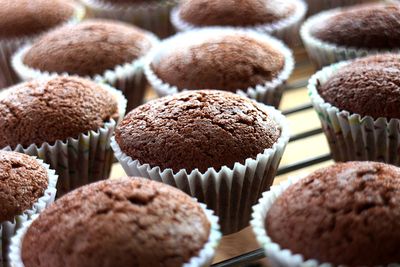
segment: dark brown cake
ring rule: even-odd
[[[399,48],[400,38],[400,4],[368,4],[360,5],[348,8],[332,16],[322,23],[314,26],[311,30],[312,35],[323,41],[341,46],[372,49],[388,49]]]
[[[181,0],[179,8],[181,19],[191,24],[198,26],[254,26],[260,24],[272,23],[290,16],[295,11],[295,6],[293,2],[289,0],[246,0],[238,1],[226,0],[222,1],[210,0]]]
[[[57,140],[64,140],[70,137],[75,137],[90,130],[96,130],[112,118],[118,118],[118,109],[116,99],[108,92],[94,82],[82,78],[72,77],[56,77],[49,79],[43,79],[22,83],[8,89],[0,94],[0,148],[8,146],[14,147],[18,144],[25,146],[32,144],[40,145],[44,142],[52,143]]]
[[[0,222],[8,221],[12,220],[15,216],[20,215],[25,211],[33,207],[33,205],[39,198],[43,196],[45,191],[48,186],[48,177],[46,169],[34,158],[21,153],[13,152],[0,151]]]
[[[279,137],[281,132],[280,126],[256,103],[248,99],[232,93],[213,90],[203,90],[199,91],[189,91],[151,101],[131,111],[118,126],[115,134],[116,140],[122,151],[143,164],[148,164],[153,167],[159,166],[161,169],[170,168],[177,172],[182,169],[190,172],[196,168],[203,172],[212,167],[218,170],[223,166],[233,167],[236,162],[243,163],[249,158],[254,158],[268,148],[272,147]]]
[[[250,87],[254,87],[276,78],[283,68],[285,63],[284,55],[278,50],[269,44],[244,35],[228,35],[221,38],[210,38],[210,40],[206,40],[201,44],[187,46],[183,49],[176,49],[164,52],[160,58],[152,63],[152,67],[157,76],[164,82],[181,89],[218,89],[234,92],[238,89],[245,90]]]
[[[66,22],[73,16],[74,8],[71,1],[65,0],[0,0],[0,38],[12,38],[16,37],[29,36],[43,32],[60,24]]]
[[[107,69],[113,69],[117,66],[130,62],[144,55],[151,47],[151,43],[145,32],[132,25],[120,22],[105,20],[87,20],[79,24],[65,26],[54,30],[48,33],[36,41],[28,51],[23,60],[24,64],[32,68],[50,72],[76,74],[82,76],[93,76],[97,74],[102,75]]]
[[[356,60],[339,70],[326,82],[318,87],[318,92],[325,101],[340,109],[365,116],[369,115],[376,119],[380,117],[393,118],[400,118],[400,55],[392,54],[380,54],[382,55],[372,56]]]
[[[191,258],[197,256],[207,241],[210,233],[210,224],[204,212],[198,203],[182,192],[170,186],[141,178],[124,178],[126,179],[102,181],[80,188],[64,196],[42,213],[36,221],[29,228],[22,244],[22,257],[25,267],[60,267],[69,266],[80,267],[151,266],[170,267],[181,266]]]
[[[390,263],[400,262],[400,255],[398,249],[400,245],[400,169],[387,164],[372,162],[347,162],[333,165],[315,172],[287,189],[276,201],[268,212],[266,220],[266,228],[270,237],[283,248],[289,249],[294,253],[299,253],[307,259],[316,259],[320,262],[329,262],[335,265],[358,266],[385,266]]]

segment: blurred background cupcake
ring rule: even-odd
[[[79,186],[95,181],[108,178],[113,158],[109,142],[114,130],[117,121],[124,116],[126,101],[120,92],[110,87],[103,86],[82,78],[74,77],[56,77],[38,79],[16,85],[0,93],[0,148],[9,150],[13,150],[41,158],[55,170],[60,177],[57,187],[59,196]]]
[[[272,183],[284,150],[289,139],[289,135],[285,119],[281,113],[271,107],[260,104],[232,93],[213,90],[200,90],[198,91],[189,91],[151,101],[131,111],[117,127],[112,146],[117,158],[128,175],[145,177],[175,186],[204,203],[219,216],[222,230],[226,235],[240,230],[248,225],[252,206],[263,192],[267,190]]]
[[[337,161],[360,160],[369,160],[386,162],[396,165],[400,165],[400,86],[400,54],[383,54],[371,56],[353,61],[335,64],[320,71],[310,79],[308,87],[312,103],[319,116],[323,130],[327,138],[333,158]]]
[[[128,110],[142,103],[147,84],[143,72],[143,59],[152,46],[158,42],[156,37],[150,33],[125,23],[107,20],[87,20],[79,24],[61,27],[47,33],[31,44],[20,49],[13,58],[13,66],[16,72],[24,81],[50,74],[61,74],[78,75],[84,77],[89,77],[99,82],[105,82],[122,91],[128,100]]]
[[[119,20],[131,23],[157,34],[160,38],[164,38],[175,33],[174,29],[169,19],[170,10],[176,5],[177,0],[81,0],[87,8],[89,17]]]
[[[365,3],[369,2],[373,2],[373,0],[306,0],[308,8],[307,16],[312,15],[317,13],[323,10],[332,9],[338,7],[348,6],[353,5]]]
[[[358,5],[346,8],[326,11],[318,14],[308,19],[303,25],[301,31],[301,36],[306,49],[311,60],[318,68],[340,61],[351,59],[381,52],[398,52],[400,45],[400,2],[392,2]]]
[[[0,151],[0,246],[0,266],[8,266],[7,259],[11,238],[15,235],[18,229],[21,228],[23,223],[31,219],[32,216],[41,212],[55,200],[57,177],[54,170],[50,170],[48,165],[37,159],[20,153],[14,152]]]
[[[212,29],[203,29],[190,31],[176,35],[164,41],[150,52],[145,65],[145,72],[147,79],[155,90],[161,96],[170,95],[185,90],[208,89],[215,89],[235,92],[264,103],[278,107],[287,81],[294,67],[294,61],[291,51],[279,41],[274,38],[252,31],[235,30],[228,28],[214,28]]]
[[[5,88],[18,82],[18,78],[12,69],[10,61],[13,53],[23,44],[31,41],[40,34],[54,27],[68,22],[72,23],[80,21],[84,15],[84,8],[73,1],[65,0],[20,0],[16,1],[12,0],[0,0],[0,89]]]
[[[400,264],[400,255],[397,250],[400,245],[400,201],[399,197],[400,189],[400,169],[394,166],[373,162],[350,162],[333,165],[316,171],[302,179],[293,179],[273,188],[264,194],[258,205],[254,207],[252,226],[257,239],[262,246],[272,266],[286,266],[290,267],[309,266],[396,266]]]
[[[30,226],[26,224],[24,228],[13,241],[10,257],[11,265],[15,267],[37,267],[46,266],[59,267],[63,266],[86,267],[140,266],[169,267],[185,266],[198,267],[209,266],[212,260],[221,235],[219,231],[218,218],[212,215],[212,212],[182,192],[170,186],[141,178],[121,178],[123,179],[103,181],[82,187],[58,200],[33,221]]]
[[[290,46],[295,46],[300,44],[300,40],[298,32],[307,10],[306,4],[301,0],[249,0],[237,1],[227,0],[223,1],[207,0],[181,0],[178,6],[171,13],[171,20],[176,29],[180,31],[184,31],[191,30],[203,27],[216,26],[224,26],[235,27],[243,29],[250,29],[273,35],[281,39]]]

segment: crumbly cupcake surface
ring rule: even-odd
[[[189,172],[197,168],[204,173],[210,166],[218,170],[225,165],[231,168],[236,162],[243,163],[249,158],[254,158],[268,148],[272,147],[281,134],[281,128],[258,104],[248,99],[232,93],[212,90],[201,90],[199,91],[189,91],[151,101],[135,109],[128,114],[116,129],[116,140],[124,153],[143,164],[148,164],[153,167],[159,166],[161,169],[170,168],[177,172],[183,168]]]
[[[48,184],[48,176],[46,170],[38,161],[31,157],[21,153],[13,152],[0,151],[0,223],[6,221],[11,221],[15,216],[20,215],[25,211],[33,207],[33,204],[38,201],[39,198],[43,196]]]
[[[102,181],[80,188],[64,196],[43,212],[32,224],[29,228],[22,244],[22,257],[25,267],[56,267],[67,266],[84,267],[143,266],[157,266],[170,267],[181,266],[191,258],[197,256],[207,241],[210,233],[210,224],[202,208],[186,194],[170,186],[141,178],[124,178],[126,179]]]
[[[294,13],[295,9],[295,5],[292,1],[284,0],[270,0],[268,1],[262,0],[222,1],[208,0],[181,0],[179,8],[180,12],[180,17],[185,21],[197,26],[253,26],[261,24],[272,23],[278,21],[287,17]]]
[[[362,116],[371,116],[375,119],[382,117],[400,119],[400,55],[392,54],[383,54],[381,55],[371,56],[356,60],[340,69],[323,84],[318,87],[318,92],[325,101],[342,110],[346,110],[352,113],[360,114]]]
[[[114,96],[94,82],[82,78],[74,77],[55,77],[48,79],[41,79],[19,84],[0,93],[0,147],[10,146],[13,148],[19,144],[26,147],[32,144],[40,145],[44,142],[52,143],[57,140],[64,140],[70,137],[75,137],[90,130],[96,130],[112,118],[118,118],[118,109],[117,102]]]
[[[399,48],[400,38],[400,4],[365,4],[348,8],[330,17],[325,21],[314,26],[311,30],[312,35],[321,40],[341,46],[371,49],[394,49]]]
[[[74,8],[71,1],[65,0],[20,0],[16,1],[12,0],[0,0],[0,38],[9,38],[29,36],[41,33],[55,26],[68,21],[73,16]]]
[[[358,266],[369,266],[386,265],[390,263],[400,262],[400,257],[398,250],[400,243],[400,197],[400,169],[394,166],[373,162],[350,162],[337,164],[317,171],[290,187],[280,195],[268,212],[265,224],[269,236],[284,249],[290,249],[294,254],[299,253],[307,259],[317,259],[320,263],[329,262],[335,265]]]
[[[204,42],[197,44],[182,45],[179,49],[175,49],[171,48],[161,52],[159,57],[153,61],[151,66],[157,76],[164,82],[176,87],[181,90],[186,89],[194,90],[199,89],[217,89],[235,92],[239,89],[246,90],[247,88],[265,84],[277,77],[284,67],[285,61],[284,55],[278,50],[266,42],[262,42],[251,37],[244,35],[236,34],[238,35],[228,35],[220,37],[213,37],[205,38]]]
[[[27,52],[23,59],[24,64],[32,68],[49,72],[75,74],[82,76],[87,76],[102,75],[106,70],[113,69],[117,66],[125,63],[129,63],[145,55],[152,46],[151,42],[144,31],[132,25],[120,22],[105,20],[88,20],[76,25],[68,25],[54,30],[46,34],[36,41],[33,45]]]

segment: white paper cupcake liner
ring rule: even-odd
[[[342,110],[326,102],[318,93],[317,89],[320,85],[325,83],[336,71],[350,62],[342,62],[324,68],[310,78],[308,86],[309,94],[312,103],[319,117],[331,151],[333,159],[337,161],[364,160],[384,162],[396,165],[400,165],[400,119],[390,119],[389,122],[386,118],[382,118],[375,119],[370,116],[363,117],[358,114],[352,114],[346,110]]]
[[[268,213],[273,204],[282,193],[291,186],[307,176],[304,174],[294,177],[289,177],[289,179],[275,186],[272,186],[270,190],[264,193],[258,204],[253,207],[252,219],[250,223],[254,234],[258,243],[259,243],[264,250],[265,254],[269,261],[269,264],[273,267],[334,267],[335,265],[331,263],[321,262],[315,259],[306,259],[300,254],[296,254],[289,250],[281,247],[278,243],[274,242],[268,234],[268,230],[265,226],[265,221]],[[400,263],[388,264],[387,267],[396,267],[400,266]],[[346,265],[338,265],[342,267]],[[281,215],[285,217],[285,214]]]
[[[284,55],[285,60],[284,67],[276,78],[259,85],[245,89],[239,89],[235,92],[262,103],[278,107],[287,81],[294,68],[294,61],[292,53],[281,41],[267,35],[250,30],[242,30],[231,28],[211,27],[213,28],[206,28],[179,33],[172,37],[166,39],[152,49],[146,59],[144,68],[146,77],[153,88],[159,96],[164,96],[174,94],[180,91],[184,91],[189,89],[184,89],[180,90],[175,86],[161,80],[152,69],[151,65],[159,60],[162,55],[167,51],[181,47],[187,47],[194,44],[200,44],[210,40],[215,40],[221,38],[226,35],[243,35],[248,36],[262,42],[270,44]]]
[[[81,0],[86,6],[88,10],[89,16],[97,18],[104,18],[124,21],[133,24],[157,34],[160,38],[164,38],[175,33],[174,29],[169,20],[169,15],[171,10],[176,4],[177,0],[148,1],[145,3],[132,3],[119,5],[114,3],[108,2],[108,3],[97,0]]]
[[[371,2],[371,0],[307,0],[308,10],[308,15],[312,15],[317,13],[323,10],[331,9],[339,7],[347,6],[364,3],[367,2]]]
[[[145,57],[143,56],[131,62],[116,66],[114,69],[107,70],[101,74],[95,75],[92,77],[87,76],[86,78],[93,80],[100,83],[106,83],[122,91],[128,100],[127,110],[130,110],[142,104],[147,84],[145,76],[143,72],[143,65]],[[53,72],[42,71],[25,65],[23,61],[24,57],[32,45],[28,44],[20,48],[12,57],[12,65],[19,78],[25,81],[45,76],[57,75],[57,73]],[[157,37],[150,33],[147,33],[147,37],[151,42],[153,47],[159,42]],[[71,75],[65,72],[63,73],[59,73],[59,75]]]
[[[236,232],[248,226],[251,213],[251,207],[255,204],[261,193],[269,189],[275,177],[277,169],[289,139],[289,132],[287,123],[285,117],[278,111],[272,107],[261,105],[260,106],[280,125],[282,130],[281,135],[272,148],[266,149],[261,153],[257,155],[256,159],[248,158],[244,164],[237,163],[231,168],[224,166],[218,171],[211,167],[203,173],[196,169],[189,173],[183,169],[176,173],[171,169],[167,169],[161,170],[160,167],[151,167],[149,164],[141,163],[137,160],[133,159],[122,152],[114,137],[111,139],[111,145],[117,158],[128,175],[142,177],[165,183],[178,188],[188,194],[196,198],[201,202],[206,204],[208,208],[212,209],[220,219],[221,230],[225,234]]]
[[[375,49],[368,49],[351,47],[341,46],[331,43],[326,42],[317,38],[312,35],[312,30],[315,24],[316,25],[324,24],[328,18],[340,12],[341,8],[336,8],[336,9],[325,11],[310,17],[302,26],[300,32],[302,40],[311,61],[315,64],[318,69],[333,63],[380,53],[389,52],[398,53],[400,52],[400,48],[396,49],[379,50]]]
[[[273,23],[263,24],[253,26],[237,27],[233,27],[241,30],[252,30],[260,32],[266,34],[272,35],[282,40],[287,44],[292,47],[300,45],[301,41],[299,35],[299,30],[302,23],[305,17],[307,9],[307,6],[303,0],[293,0],[296,6],[293,14],[286,18]],[[171,21],[175,28],[179,31],[187,31],[202,28],[185,21],[180,17],[179,11],[179,7],[172,8],[171,17]]]
[[[24,147],[18,144],[14,149],[9,146],[2,149],[12,151],[14,151],[37,157],[43,160],[56,170],[59,177],[57,188],[58,193],[57,196],[59,197],[76,188],[89,183],[108,178],[113,160],[113,153],[110,145],[110,141],[117,123],[113,118],[110,121],[105,123],[103,127],[80,134],[78,137],[65,140],[58,140],[53,143],[44,143],[40,145],[33,144],[28,147]],[[126,108],[126,100],[120,91],[113,88],[105,84],[99,84],[104,88],[114,95],[118,103],[119,117],[118,122],[124,117]]]
[[[210,232],[208,240],[204,245],[199,254],[195,257],[191,258],[189,262],[185,263],[182,267],[205,267],[210,266],[212,262],[215,255],[216,249],[219,243],[221,236],[220,227],[218,223],[218,217],[212,214],[214,212],[206,208],[206,205],[199,203],[206,215],[211,225]],[[22,259],[22,245],[24,237],[29,227],[32,223],[39,216],[35,216],[29,221],[25,222],[21,228],[17,233],[12,239],[10,247],[9,259],[11,267],[24,267]]]
[[[17,230],[19,230],[25,222],[29,220],[35,215],[40,213],[54,201],[57,190],[56,187],[58,176],[56,175],[54,170],[50,169],[48,164],[43,163],[43,161],[39,159],[36,160],[46,169],[48,177],[48,186],[44,193],[44,195],[37,200],[30,209],[26,210],[20,215],[15,216],[13,220],[11,221],[0,222],[0,265],[6,261],[7,261],[7,254],[9,250],[9,246],[12,237],[16,235]]]
[[[19,82],[19,78],[13,69],[11,62],[12,57],[15,52],[23,45],[31,42],[41,34],[36,35],[20,37],[21,38],[0,39],[0,89],[8,87]],[[77,4],[75,7],[75,11],[73,17],[68,21],[64,24],[70,24],[77,23],[83,19],[85,15],[85,10],[82,6]]]

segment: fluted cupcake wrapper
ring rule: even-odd
[[[82,0],[86,7],[87,7],[89,16],[97,18],[104,18],[123,21],[134,24],[140,27],[155,33],[162,38],[172,35],[175,31],[169,20],[169,15],[172,9],[176,4],[177,0],[148,1],[145,3],[139,3],[119,4],[97,0]]]
[[[323,10],[332,9],[338,7],[347,6],[364,3],[367,0],[307,0],[308,10],[308,15],[312,15],[317,13]]]
[[[146,78],[159,96],[171,95],[188,89],[179,90],[177,87],[161,80],[153,70],[151,65],[160,58],[165,51],[174,49],[181,44],[187,45],[191,43],[199,44],[210,39],[214,40],[219,36],[229,34],[236,35],[241,34],[272,45],[272,46],[283,54],[285,61],[283,68],[276,78],[259,85],[245,89],[238,89],[236,93],[255,100],[262,103],[279,107],[280,102],[286,83],[294,68],[294,59],[291,50],[286,47],[281,41],[264,34],[250,30],[243,30],[225,27],[213,27],[211,28],[204,28],[176,34],[175,36],[166,39],[157,46],[152,49],[146,58],[144,67]]]
[[[112,137],[111,145],[117,158],[128,175],[142,177],[165,183],[178,188],[188,194],[196,198],[201,202],[206,204],[208,208],[212,209],[220,219],[221,230],[224,234],[228,234],[236,232],[248,226],[251,213],[251,208],[264,191],[268,190],[275,177],[277,169],[289,139],[289,132],[287,123],[285,117],[278,111],[272,107],[261,105],[264,110],[280,125],[282,130],[281,135],[272,148],[266,149],[254,159],[250,158],[246,159],[244,164],[237,163],[231,168],[224,166],[218,171],[210,167],[207,171],[203,173],[196,169],[189,173],[183,169],[176,173],[171,169],[166,169],[162,170],[160,167],[152,167],[148,164],[142,163],[126,155],[120,148],[117,142]]]
[[[207,241],[204,245],[200,251],[197,256],[193,257],[186,263],[181,267],[205,267],[210,266],[216,253],[216,249],[220,241],[221,237],[220,227],[218,223],[218,216],[213,215],[213,211],[206,208],[206,205],[199,203],[211,225],[210,228],[210,233]],[[18,231],[11,241],[9,257],[10,267],[24,267],[22,259],[22,245],[24,237],[28,229],[34,220],[37,219],[38,215],[36,215],[28,221],[24,222],[22,226]]]
[[[390,119],[389,122],[386,118],[382,118],[375,119],[369,116],[362,116],[358,114],[352,114],[348,111],[342,110],[326,102],[318,93],[317,87],[325,83],[336,71],[350,62],[341,62],[324,68],[311,77],[308,86],[309,95],[320,120],[330,148],[334,161],[364,160],[385,162],[396,165],[400,165],[400,119]]]
[[[322,12],[311,17],[302,25],[300,32],[303,43],[310,59],[315,65],[319,69],[330,64],[338,62],[376,54],[388,52],[399,53],[400,49],[389,49],[385,50],[369,49],[351,47],[341,46],[331,43],[326,42],[317,38],[312,34],[312,30],[315,25],[324,24],[328,18],[340,12],[341,8],[338,8]]]
[[[18,82],[19,81],[19,77],[15,72],[12,66],[11,61],[13,54],[21,47],[26,44],[31,42],[41,34],[36,35],[20,37],[21,38],[0,39],[0,89],[8,87]],[[65,22],[65,24],[72,24],[76,23],[80,21],[84,18],[85,14],[85,9],[81,5],[77,4],[75,8],[75,12],[69,21]]]
[[[44,193],[44,195],[37,200],[30,209],[26,210],[20,215],[15,216],[11,221],[0,222],[0,266],[7,261],[7,256],[11,239],[16,233],[23,225],[27,221],[31,219],[34,215],[40,213],[54,201],[57,190],[56,187],[58,176],[56,175],[54,170],[50,169],[48,164],[43,163],[43,161],[39,159],[36,160],[46,169],[48,178],[48,186]]]
[[[93,80],[99,83],[106,83],[122,92],[128,100],[127,109],[128,111],[142,104],[147,84],[147,82],[143,70],[144,56],[131,62],[116,66],[115,68],[104,71],[102,74],[98,74],[91,77],[84,77]],[[32,68],[24,64],[24,57],[32,45],[28,44],[19,49],[12,57],[12,65],[19,78],[25,81],[46,76],[57,75],[55,72],[42,71],[38,69]],[[157,37],[150,33],[146,33],[153,46],[159,42]],[[60,75],[72,75],[67,73],[61,73]]]
[[[289,16],[288,17],[273,23],[262,24],[253,26],[233,27],[234,28],[242,30],[252,30],[260,32],[266,34],[274,36],[282,40],[291,47],[299,46],[301,43],[299,32],[300,27],[305,17],[307,10],[307,6],[303,0],[294,0],[296,6],[294,13]],[[172,9],[170,20],[175,27],[179,32],[193,30],[203,28],[198,26],[191,24],[180,17],[179,10],[179,6]]]
[[[56,170],[59,177],[57,188],[58,193],[57,196],[59,197],[76,188],[89,183],[108,178],[113,160],[113,153],[110,145],[110,141],[117,123],[113,118],[98,129],[82,133],[77,138],[69,138],[66,140],[58,140],[53,143],[44,143],[40,145],[32,144],[28,147],[24,147],[20,144],[13,148],[9,147],[2,148],[5,150],[14,151],[37,157],[43,160]],[[119,121],[124,117],[126,108],[126,100],[120,91],[113,88],[105,84],[99,84],[113,95],[118,101]]]

